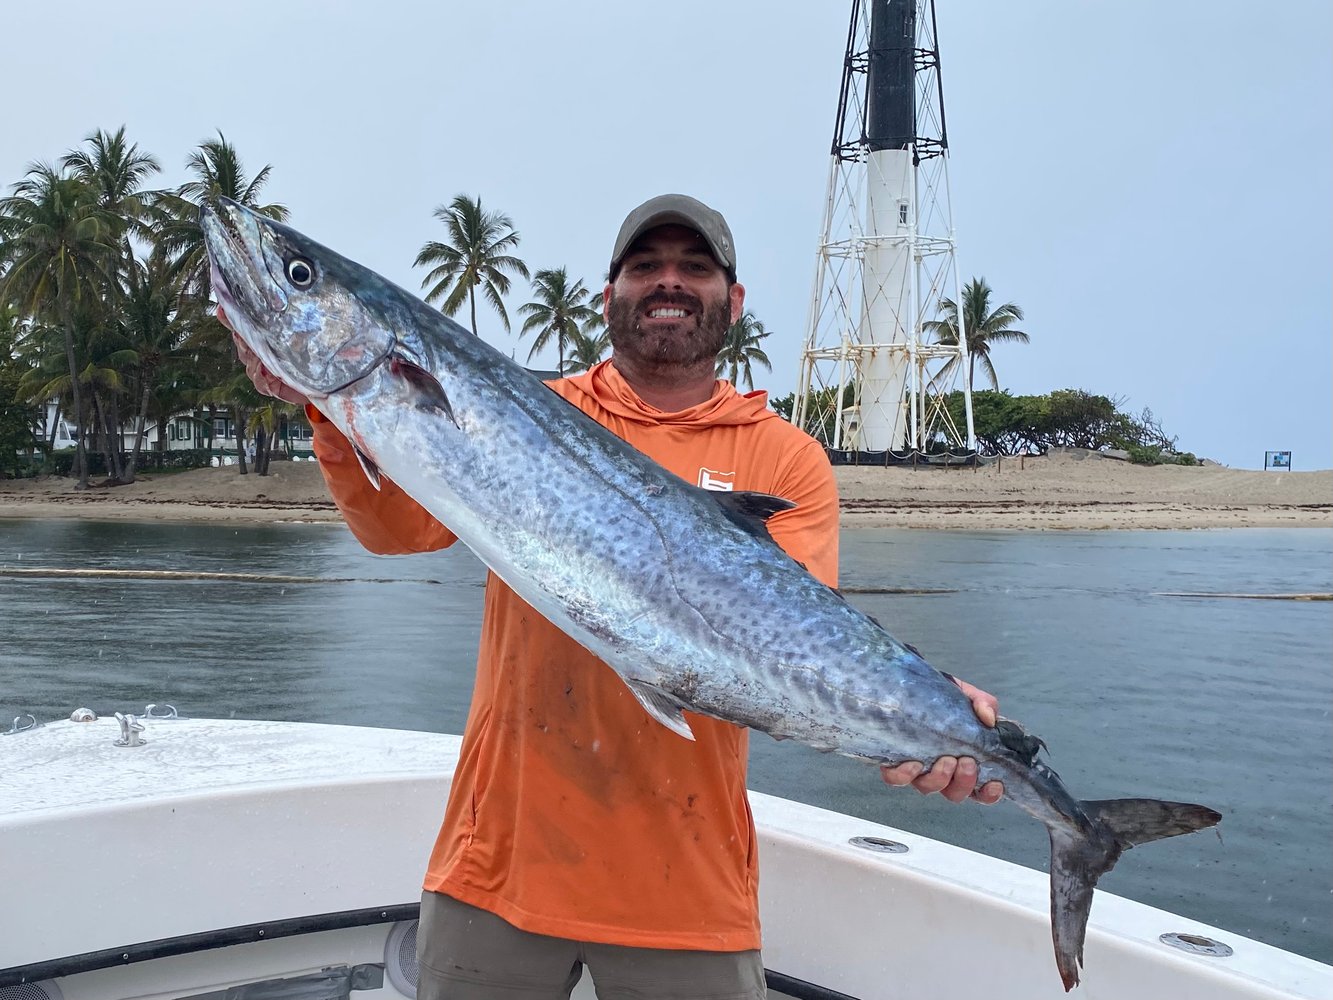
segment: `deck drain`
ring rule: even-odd
[[[1168,945],[1190,953],[1215,957],[1227,957],[1233,955],[1233,949],[1226,944],[1210,938],[1193,934],[1172,932],[1160,935],[1159,940]]]
[[[850,839],[849,843],[853,846],[877,852],[897,854],[909,852],[909,847],[901,842],[875,837],[858,836]]]

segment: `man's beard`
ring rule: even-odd
[[[714,362],[723,345],[730,322],[729,296],[707,306],[695,296],[654,292],[637,301],[630,301],[613,295],[607,312],[613,353],[649,366],[692,367],[704,362]],[[695,320],[694,329],[687,329],[688,319],[669,325],[659,325],[646,333],[639,324],[639,312],[655,307],[676,307],[688,310]]]

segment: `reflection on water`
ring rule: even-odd
[[[1134,850],[1102,883],[1105,888],[1320,959],[1333,961],[1333,869],[1327,848],[1332,810],[1333,605],[1160,597],[1162,591],[1301,592],[1333,590],[1333,533],[1319,530],[1077,533],[948,533],[885,530],[845,532],[843,582],[852,587],[939,588],[958,592],[928,596],[854,595],[854,600],[937,665],[998,694],[1002,709],[1048,741],[1051,762],[1075,793],[1090,799],[1139,794],[1203,802],[1223,812],[1223,838],[1207,833]],[[0,520],[0,567],[99,567],[351,577],[360,583],[291,584],[163,580],[0,579],[0,719],[31,711],[41,720],[64,716],[81,704],[103,713],[171,702],[188,715],[285,719],[458,732],[466,719],[479,626],[483,570],[466,550],[391,559],[368,555],[340,525],[217,526]],[[758,736],[753,741],[751,787],[912,830],[1041,869],[1048,860],[1041,827],[1013,807],[958,806],[884,787],[866,765]]]

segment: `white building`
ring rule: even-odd
[[[164,450],[177,451],[211,449],[214,454],[235,453],[237,445],[233,420],[229,414],[212,417],[211,438],[207,411],[197,409],[176,414],[166,421],[166,438]],[[53,427],[55,431],[54,448],[58,450],[75,447],[75,428],[70,414],[58,410],[58,404],[53,399],[46,404],[43,422],[44,440],[50,441]],[[278,450],[289,450],[294,455],[307,456],[312,453],[312,432],[303,420],[292,420],[280,435]],[[142,447],[144,452],[157,451],[160,423],[149,420]],[[135,428],[123,431],[123,447],[127,452],[134,446]]]

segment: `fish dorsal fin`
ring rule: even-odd
[[[679,699],[646,682],[627,680],[625,682],[631,692],[648,714],[674,732],[691,741],[695,738],[687,720],[683,716],[682,709],[686,707]]]
[[[797,504],[784,498],[760,492],[743,491],[735,492],[705,490],[721,507],[728,519],[751,534],[772,541],[771,536],[766,526],[766,521],[775,514],[796,508]]]
[[[434,374],[397,353],[391,356],[390,365],[392,372],[409,383],[417,392],[416,405],[418,409],[437,411],[451,421],[456,427],[460,426],[445,391]]]
[[[364,473],[376,491],[381,491],[381,474],[377,464],[358,447],[353,444],[353,451]]]

